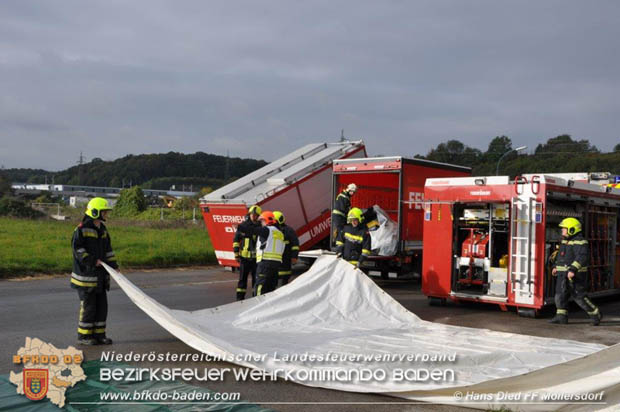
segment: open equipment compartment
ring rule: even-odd
[[[506,203],[455,203],[453,207],[455,242],[454,247],[454,260],[452,284],[452,291],[475,295],[485,295],[505,297],[507,292],[507,274],[509,239],[509,215],[510,205]]]

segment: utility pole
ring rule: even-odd
[[[229,177],[229,170],[230,166],[229,164],[230,162],[229,151],[227,150],[225,165],[225,173],[224,180],[227,181],[228,181]]]
[[[82,183],[82,166],[84,162],[83,153],[81,150],[80,155],[78,162],[78,185],[81,185]]]

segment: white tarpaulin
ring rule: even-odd
[[[557,339],[543,338],[447,325],[424,321],[404,308],[359,271],[346,262],[326,254],[318,258],[310,270],[288,285],[262,296],[217,307],[192,312],[170,309],[153,300],[119,273],[106,266],[111,275],[133,302],[164,328],[190,346],[204,353],[225,358],[234,357],[233,363],[263,370],[283,376],[305,385],[357,392],[375,392],[411,399],[419,399],[446,403],[453,402],[454,392],[468,386],[480,391],[495,390],[553,390],[554,384],[563,390],[579,391],[600,388],[620,388],[620,345],[609,348],[602,345]],[[398,371],[410,369],[421,375],[423,369],[442,375],[440,380],[422,380],[411,375],[404,380]],[[338,375],[337,371],[359,371],[364,369],[384,379],[367,379]],[[549,405],[532,404],[515,410],[549,410]],[[586,365],[598,359],[597,366],[590,371]],[[485,408],[495,403],[469,405],[473,407]],[[436,356],[425,362],[422,356]],[[589,405],[586,410],[593,410],[595,405]],[[557,404],[551,410],[560,409]],[[519,376],[538,370],[530,375]]]
[[[380,206],[374,204],[373,208],[377,216],[377,219],[379,223],[379,227],[375,230],[371,230],[369,233],[371,237],[371,248],[378,256],[391,256],[396,255],[398,243],[398,226]]]

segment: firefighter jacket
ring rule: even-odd
[[[275,226],[262,226],[257,232],[257,239],[256,254],[257,262],[266,261],[273,261],[282,263],[282,259],[285,248],[285,243],[284,234]]]
[[[370,254],[371,243],[369,234],[365,225],[360,224],[356,227],[348,223],[339,234],[336,243],[336,252],[342,254],[344,259],[353,264],[361,264]]]
[[[363,221],[366,226],[369,230],[374,230],[378,229],[379,225],[380,225],[379,222],[377,214],[373,207],[366,209],[363,213]]]
[[[351,202],[349,193],[345,190],[337,195],[332,214],[333,217],[338,216],[338,220],[346,222],[347,215],[351,207]]]
[[[588,241],[584,239],[582,235],[579,233],[571,237],[562,240],[555,262],[555,266],[558,275],[570,271],[578,275],[583,276],[587,273],[589,257],[589,252]]]
[[[244,222],[239,225],[235,234],[233,242],[233,247],[235,258],[240,256],[241,258],[248,259],[256,259],[256,232],[260,229],[260,224],[257,222],[252,222],[248,214]]]
[[[73,233],[72,241],[73,263],[73,271],[71,277],[71,287],[78,289],[82,289],[88,292],[94,291],[101,292],[105,290],[109,290],[109,275],[103,266],[96,266],[97,260],[101,260],[114,268],[118,268],[108,232],[104,224],[102,222],[98,228],[91,217],[85,216],[83,220],[76,228]]]
[[[277,226],[279,230],[283,233],[284,237],[284,241],[285,247],[282,259],[282,264],[279,273],[281,275],[291,275],[291,259],[297,259],[299,252],[299,241],[295,231],[293,228],[285,224],[281,224]]]

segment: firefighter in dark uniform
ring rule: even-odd
[[[286,285],[289,281],[292,274],[292,265],[298,262],[297,261],[299,252],[299,241],[294,229],[286,224],[284,215],[279,211],[274,211],[273,213],[276,220],[278,229],[284,234],[284,238],[285,248],[282,259],[282,264],[279,269],[278,275],[281,286]]]
[[[373,207],[371,207],[363,211],[363,221],[368,230],[371,231],[377,230],[380,226],[377,214]]]
[[[104,262],[114,268],[118,268],[112,248],[110,237],[103,222],[110,208],[106,199],[97,197],[92,199],[88,204],[83,220],[74,231],[72,239],[73,265],[73,271],[71,275],[71,287],[77,289],[80,301],[80,307],[78,325],[78,344],[88,345],[111,344],[112,340],[106,337],[106,322],[108,307],[106,294],[110,286],[110,279],[109,275],[101,263]]]
[[[332,225],[332,240],[335,242],[347,221],[347,216],[351,207],[351,198],[357,190],[357,186],[353,183],[350,183],[343,191],[337,195],[332,213],[331,223]]]
[[[359,268],[364,260],[370,255],[371,242],[367,227],[362,224],[363,218],[361,209],[357,208],[352,208],[349,212],[347,218],[348,223],[339,234],[336,244],[336,252],[343,257],[346,261]]]
[[[588,241],[584,239],[581,233],[582,229],[581,223],[577,219],[571,217],[563,219],[559,225],[562,229],[562,241],[555,262],[552,274],[557,277],[555,298],[556,316],[549,323],[568,324],[568,304],[570,296],[583,309],[587,312],[591,320],[591,324],[595,326],[599,325],[602,318],[602,314],[598,307],[593,304],[586,294],[587,269],[589,254]]]
[[[259,206],[253,204],[249,209],[244,222],[239,225],[235,234],[233,242],[233,249],[236,261],[240,263],[239,272],[239,279],[236,290],[236,300],[244,300],[247,288],[248,275],[251,275],[252,284],[252,288],[254,288],[256,281],[256,233],[260,226],[258,218],[262,211]]]
[[[277,222],[273,213],[269,211],[265,211],[260,215],[259,220],[262,226],[257,233],[257,244],[256,248],[257,258],[257,282],[254,291],[254,296],[259,296],[272,291],[276,289],[278,281],[278,272],[282,262],[282,258],[285,248],[284,235],[276,226]]]

